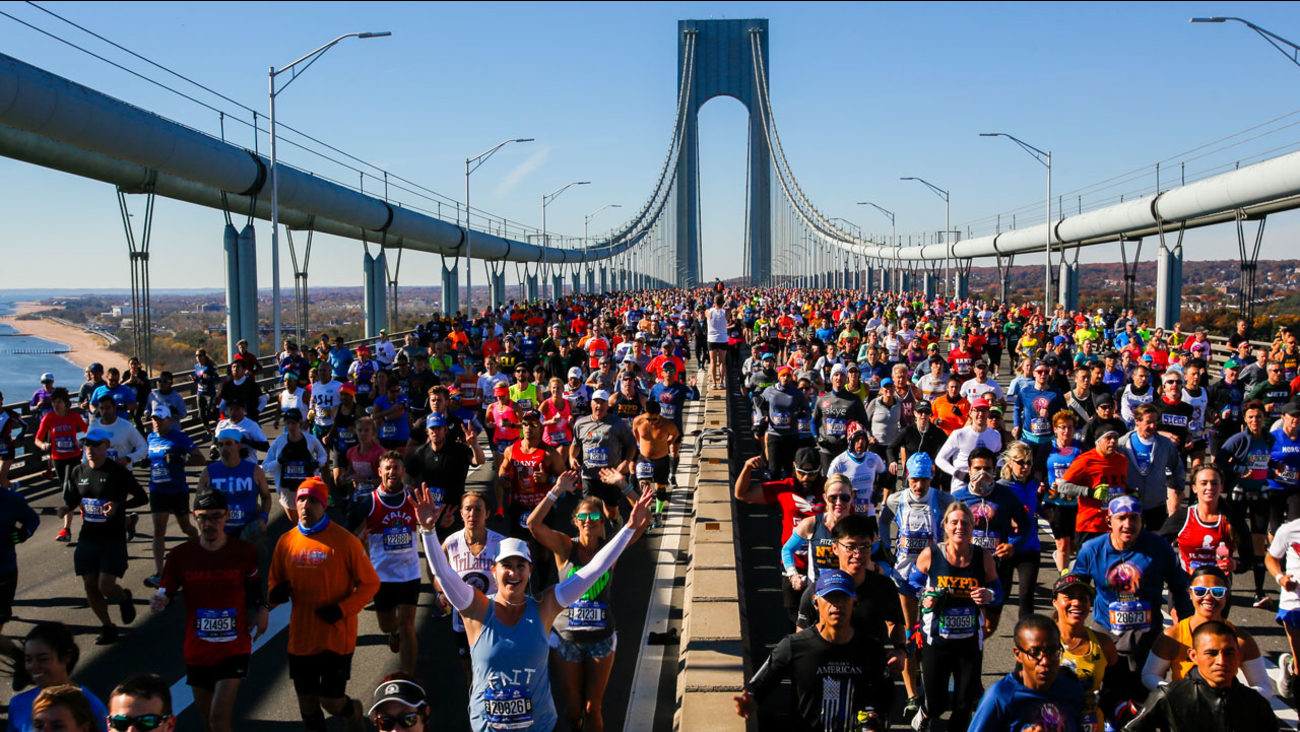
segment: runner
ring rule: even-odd
[[[468,584],[489,596],[495,595],[497,589],[493,570],[504,536],[487,528],[488,508],[486,496],[481,492],[469,491],[463,494],[458,508],[464,528],[448,536],[442,543],[442,547],[453,570]],[[465,672],[467,685],[473,678],[469,644],[463,621],[458,611],[452,609],[452,628],[457,640],[457,653]],[[446,599],[439,591],[440,603],[446,604]]]
[[[1003,677],[985,693],[970,723],[971,728],[977,730],[1010,729],[1083,729],[1083,687],[1069,674],[1061,674],[1062,639],[1058,628],[1048,617],[1029,614],[1017,621],[1013,634],[1013,654],[1019,665],[1017,669]]]
[[[820,515],[807,516],[796,525],[781,550],[782,565],[786,577],[799,570],[795,567],[794,556],[805,555],[807,586],[814,584],[819,571],[837,568],[839,563],[834,551],[833,529],[841,519],[854,513],[855,492],[849,479],[841,474],[833,474],[826,480],[824,496],[827,509]]]
[[[662,417],[674,424],[677,430],[677,436],[669,446],[670,457],[668,475],[668,483],[675,487],[677,483],[677,474],[680,463],[681,447],[684,435],[685,402],[698,398],[695,375],[691,377],[685,384],[680,380],[684,374],[684,365],[678,360],[665,362],[658,375],[660,380],[650,389],[648,401],[659,402]]]
[[[1242,559],[1252,570],[1255,591],[1253,606],[1259,608],[1270,606],[1272,600],[1264,593],[1265,557],[1268,540],[1270,516],[1267,486],[1273,439],[1265,420],[1264,405],[1258,401],[1252,401],[1243,406],[1243,430],[1227,439],[1215,456],[1214,462],[1224,470],[1225,486],[1230,492],[1230,499],[1225,502],[1224,508],[1242,538]],[[1251,537],[1249,542],[1244,541],[1247,534]]]
[[[1091,617],[1096,591],[1085,576],[1063,572],[1053,587],[1053,605],[1061,640],[1061,668],[1084,686],[1085,692],[1080,732],[1102,732],[1110,726],[1106,724],[1106,714],[1099,702],[1107,668],[1118,663],[1119,657],[1114,640],[1106,633],[1087,627],[1087,620]]]
[[[192,539],[198,536],[198,531],[190,522],[189,490],[185,470],[186,466],[204,466],[206,462],[198,446],[177,426],[168,407],[157,403],[150,412],[153,430],[148,437],[148,455],[150,463],[149,500],[153,532],[152,545],[155,573],[144,581],[145,586],[157,589],[162,574],[166,547],[166,532],[169,516],[174,515],[179,526],[187,537]]]
[[[221,459],[205,467],[198,480],[197,491],[202,493],[210,489],[220,492],[226,501],[226,515],[223,526],[226,533],[260,545],[261,538],[265,535],[272,503],[270,487],[263,469],[254,462],[240,457],[240,431],[228,428],[217,433],[216,440]]]
[[[601,469],[614,468],[624,475],[631,472],[636,452],[636,439],[628,423],[611,412],[609,392],[597,391],[591,396],[592,413],[577,420],[574,426],[575,442],[569,461],[570,468],[583,472],[583,495],[594,495],[604,501],[613,519],[618,520],[622,495],[627,494],[629,500],[635,499],[635,488],[619,488],[604,482],[601,476]]]
[[[0,630],[13,619],[13,608],[19,575],[16,546],[27,541],[36,531],[40,523],[39,517],[21,494],[10,488],[0,488]],[[17,655],[17,647],[6,636],[0,635],[0,655],[7,654],[13,657]]]
[[[868,445],[872,435],[860,424],[853,421],[848,428],[848,449],[832,460],[828,468],[831,475],[842,475],[847,477],[851,484],[854,494],[852,509],[854,513],[875,517],[875,504],[879,502],[875,485],[878,478],[886,473],[886,466],[883,459]],[[872,406],[879,402],[879,398],[872,401]],[[869,406],[868,411],[870,416],[873,410]],[[892,395],[892,390],[884,393]]]
[[[371,492],[359,494],[348,515],[347,528],[366,544],[371,562],[380,582],[373,604],[380,631],[386,634],[389,650],[400,655],[402,670],[409,674],[414,674],[418,652],[414,613],[419,600],[421,575],[419,553],[415,541],[416,524],[412,505],[405,483],[404,458],[400,452],[389,450],[381,457],[378,468],[379,487]]]
[[[970,406],[970,411],[964,426],[952,431],[934,459],[935,466],[950,476],[953,493],[965,487],[970,478],[969,463],[973,454],[982,448],[995,455],[1002,449],[1001,434],[988,428],[989,402],[980,396]]]
[[[200,534],[169,551],[158,593],[151,600],[151,611],[159,614],[183,591],[187,618],[183,653],[187,667],[186,678],[197,703],[204,732],[231,732],[232,713],[241,680],[247,676],[252,641],[268,630],[268,613],[258,569],[258,550],[251,544],[229,534],[226,524],[231,515],[224,492],[201,488],[194,502],[194,515]]]
[[[307,478],[298,486],[296,497],[298,524],[280,536],[271,561],[268,598],[272,607],[292,601],[289,629],[289,671],[298,700],[300,713],[308,732],[322,732],[327,728],[323,710],[343,718],[349,732],[365,732],[365,717],[361,703],[345,694],[357,638],[358,616],[378,591],[381,583],[359,540],[344,528],[332,522],[326,514],[329,495],[327,486],[318,478]]]
[[[49,621],[36,624],[25,636],[21,650],[16,650],[14,673],[14,688],[19,689],[34,683],[33,688],[14,695],[8,702],[8,729],[12,732],[36,732],[33,716],[34,703],[44,690],[65,687],[80,689],[93,714],[94,723],[85,731],[106,732],[107,707],[86,687],[73,684],[70,677],[81,656],[72,631],[62,622]]]
[[[173,715],[172,698],[169,686],[158,675],[142,673],[129,676],[115,687],[111,693],[107,721],[108,727],[118,732],[128,732],[133,729],[161,732],[174,732],[176,720]]]
[[[148,442],[131,423],[118,417],[117,407],[111,396],[105,395],[99,401],[95,416],[91,420],[90,429],[98,428],[110,434],[109,458],[129,468],[148,457]]]
[[[532,541],[536,532],[529,532],[530,516],[545,497],[555,479],[566,471],[565,461],[560,453],[543,442],[541,416],[537,411],[524,413],[521,421],[523,426],[520,440],[507,449],[504,462],[497,477],[496,486],[498,504],[506,507],[505,514],[509,535],[527,541]],[[543,548],[539,545],[530,548],[539,560],[543,558]],[[539,578],[548,575],[544,566],[538,569]]]
[[[765,421],[766,429],[763,442],[767,461],[772,467],[774,477],[793,477],[793,466],[794,456],[802,440],[800,426],[805,420],[811,426],[811,407],[805,394],[796,386],[792,369],[784,365],[777,373],[777,383],[756,396],[755,402]]]
[[[86,433],[89,428],[81,414],[70,410],[69,396],[66,389],[59,387],[53,390],[50,400],[53,410],[41,419],[35,434],[34,443],[37,448],[47,452],[53,472],[46,476],[56,480],[61,485],[66,486],[71,469],[82,462],[82,452],[78,448],[77,435]],[[62,517],[63,522],[55,541],[70,542],[71,513],[64,513]]]
[[[297,410],[286,410],[282,415],[284,422],[284,430],[271,445],[262,464],[263,471],[275,483],[279,502],[286,514],[293,523],[298,523],[296,503],[297,488],[307,479],[320,476],[320,471],[327,465],[328,455],[319,440],[313,435],[302,430],[303,414]]]
[[[840,364],[831,369],[831,390],[818,396],[813,406],[812,417],[813,423],[818,427],[817,438],[821,471],[825,476],[832,460],[847,449],[847,431],[849,422],[867,423],[867,417],[864,406],[859,398],[847,391],[847,370]]]
[[[410,410],[410,400],[402,391],[401,384],[390,377],[382,392],[377,395],[374,401],[372,415],[379,427],[379,440],[386,450],[406,451],[410,437],[410,422],[408,414]]]
[[[557,377],[551,379],[548,385],[549,396],[541,402],[539,408],[543,422],[543,443],[556,450],[566,463],[573,439],[572,427],[573,419],[573,412],[563,394],[564,381]],[[582,375],[579,368],[577,379]]]
[[[131,472],[116,462],[108,459],[109,435],[102,431],[91,431],[82,439],[86,460],[71,469],[63,487],[63,505],[57,510],[61,519],[75,509],[80,509],[84,518],[73,557],[74,571],[82,580],[90,607],[102,626],[96,645],[112,644],[120,634],[108,615],[108,601],[118,605],[124,625],[128,625],[137,617],[131,592],[121,587],[119,581],[126,573],[128,562],[125,512],[149,503],[150,499]]]
[[[491,598],[461,579],[440,549],[434,531],[441,509],[425,489],[414,499],[426,553],[435,576],[453,607],[460,612],[464,620],[474,668],[469,707],[471,728],[477,732],[495,729],[553,729],[557,720],[547,669],[548,644],[546,638],[558,615],[581,598],[602,578],[647,522],[653,491],[646,490],[635,503],[627,524],[582,568],[542,593],[540,602],[525,591],[534,567],[526,542],[516,539],[503,540],[493,570],[498,590]]]
[[[662,416],[661,409],[663,405],[660,401],[652,400],[647,403],[647,412],[632,420],[631,429],[638,445],[638,453],[635,458],[634,475],[638,484],[644,486],[648,481],[656,487],[656,502],[653,527],[657,528],[661,526],[659,515],[669,498],[667,486],[673,479],[670,453],[673,446],[681,442],[681,431],[673,421]]]
[[[453,441],[449,433],[446,415],[435,411],[425,419],[427,439],[423,445],[405,455],[405,471],[412,485],[428,488],[435,496],[440,488],[444,505],[458,506],[465,491],[466,480],[471,470],[483,464],[485,457],[472,425],[462,425],[465,442]],[[439,532],[444,536],[453,532],[459,524],[460,517],[455,511],[447,511],[439,519]],[[498,503],[498,511],[503,507]]]

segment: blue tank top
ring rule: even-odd
[[[558,720],[551,693],[548,672],[548,628],[543,626],[537,602],[530,597],[522,617],[513,627],[502,623],[496,616],[496,604],[492,595],[489,602],[481,633],[470,649],[473,673],[469,710],[471,726],[475,732],[492,732],[499,730],[533,729],[548,732],[554,728]]]
[[[1269,477],[1268,486],[1269,490],[1284,490],[1300,486],[1300,440],[1293,440],[1287,436],[1284,430],[1280,427],[1272,432],[1274,440],[1271,453],[1272,465]]]
[[[236,467],[228,468],[220,461],[208,465],[209,485],[226,496],[230,513],[226,528],[227,534],[235,534],[258,514],[259,491],[255,479],[256,463],[242,459]]]
[[[1047,483],[1049,487],[1047,502],[1054,505],[1072,506],[1077,504],[1077,498],[1063,496],[1054,491],[1050,490],[1050,487],[1060,482],[1069,467],[1082,451],[1076,446],[1072,446],[1064,451],[1060,448],[1053,444],[1046,460]]]

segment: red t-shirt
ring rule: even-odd
[[[782,547],[788,541],[794,529],[804,518],[824,513],[826,508],[823,496],[820,492],[811,496],[805,496],[802,492],[804,487],[793,477],[782,480],[763,483],[764,503],[778,503],[782,512],[782,532],[781,543]],[[807,570],[807,553],[800,552],[795,558],[796,568],[802,572]]]
[[[80,414],[70,411],[61,417],[53,412],[46,414],[41,420],[35,437],[51,445],[51,456],[56,459],[74,459],[81,456],[81,450],[78,444],[77,435],[88,431],[88,426]]]
[[[1117,451],[1104,458],[1096,449],[1080,454],[1061,477],[1063,481],[1092,488],[1102,485],[1121,487],[1126,486],[1127,474],[1127,458]],[[1076,524],[1076,532],[1104,532],[1108,530],[1107,519],[1107,511],[1103,503],[1088,495],[1079,497]]]
[[[235,537],[229,537],[221,549],[214,551],[205,550],[197,540],[190,540],[174,548],[167,556],[161,584],[170,598],[183,591],[187,618],[183,653],[187,665],[213,666],[230,657],[252,652],[244,582],[258,576],[258,554],[255,545]]]

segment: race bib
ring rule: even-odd
[[[1047,419],[1039,417],[1035,417],[1030,420],[1030,433],[1036,436],[1045,436],[1051,432],[1050,423]]]
[[[1288,466],[1284,464],[1279,464],[1275,470],[1276,480],[1283,482],[1295,482],[1300,479],[1300,470],[1294,467]]]
[[[358,395],[368,395],[371,391],[372,385],[369,383],[358,383],[356,386],[356,390]]]
[[[56,436],[54,440],[55,451],[60,452],[73,452],[77,451],[76,442],[75,438],[71,436]]]
[[[340,427],[337,431],[336,435],[338,442],[345,444],[350,445],[355,443],[354,438],[350,429]]]
[[[414,547],[413,540],[413,535],[409,527],[405,526],[394,526],[383,528],[383,545],[385,552],[391,552],[398,553],[411,551]]]
[[[516,401],[520,410],[525,413],[533,409],[533,401],[529,398],[522,398],[517,400]]]
[[[791,417],[790,413],[777,411],[773,410],[770,415],[773,427],[780,428],[788,428],[791,423]]]
[[[1112,630],[1116,632],[1135,631],[1142,631],[1150,628],[1152,615],[1150,607],[1147,603],[1136,600],[1118,600],[1110,603],[1108,608],[1109,620]]]
[[[637,480],[648,480],[653,477],[654,467],[653,463],[649,462],[637,462],[635,471]]]
[[[82,498],[82,505],[83,517],[86,522],[93,523],[105,523],[107,519],[104,508],[105,501],[101,499],[87,498]]]
[[[661,414],[664,419],[675,419],[677,407],[675,404],[665,403],[661,403]]]
[[[493,729],[511,730],[531,728],[533,721],[533,704],[529,690],[521,686],[508,685],[503,688],[487,688],[484,693],[485,708],[484,713],[488,726]]]
[[[1253,471],[1260,470],[1265,470],[1268,468],[1271,456],[1267,453],[1251,453],[1248,458],[1248,463],[1249,469]]]
[[[237,621],[237,610],[233,608],[225,609],[212,609],[200,608],[196,610],[195,624],[195,634],[198,639],[209,642],[229,642],[235,640],[238,634]]]
[[[801,435],[812,435],[812,422],[811,418],[798,419],[798,428]]]
[[[584,462],[587,467],[597,467],[599,468],[608,467],[609,461],[609,453],[607,448],[603,447],[589,447],[584,449]]]
[[[113,461],[117,460],[118,456],[118,453],[116,449],[110,448],[107,451],[107,459]]]
[[[284,464],[283,469],[283,477],[287,480],[301,480],[305,479],[309,476],[306,463],[301,461],[292,461]]]
[[[846,434],[847,430],[847,420],[832,418],[825,419],[825,431],[828,436],[842,436]]]
[[[445,489],[438,487],[429,487],[428,490],[429,496],[435,506],[439,506],[443,505],[445,498]]]
[[[248,512],[245,506],[238,504],[230,504],[229,509],[230,513],[228,521],[228,525],[235,526],[240,526],[247,522]]]
[[[927,532],[926,534],[905,532],[899,535],[899,552],[903,554],[912,555],[919,555],[931,542],[931,537]]]
[[[1000,533],[998,532],[976,529],[973,533],[973,544],[990,551],[994,550],[1000,541]]]
[[[170,474],[166,460],[156,460],[151,464],[150,477],[153,482],[170,482]]]
[[[398,432],[398,427],[396,422],[390,421],[385,421],[382,425],[380,431],[380,437],[384,439],[391,439],[395,438]]]
[[[579,600],[568,608],[569,629],[575,631],[582,631],[603,630],[606,626],[606,603],[590,600]]]
[[[975,634],[976,626],[979,616],[977,606],[961,606],[963,607],[945,608],[938,617],[938,630],[941,637],[951,640],[962,639],[971,637]]]

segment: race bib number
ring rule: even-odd
[[[381,427],[380,432],[380,437],[384,439],[391,439],[395,438],[398,432],[398,427],[396,422],[392,421],[385,421]]]
[[[609,461],[609,453],[607,448],[603,447],[589,447],[584,450],[584,462],[587,467],[597,467],[599,468],[608,467]]]
[[[438,487],[429,487],[428,490],[429,496],[435,506],[439,506],[443,505],[445,498],[445,489]]]
[[[108,520],[105,512],[104,505],[105,501],[101,499],[87,498],[82,498],[82,505],[83,517],[86,522],[93,523],[104,523]]]
[[[372,386],[370,383],[358,383],[356,386],[356,390],[358,395],[367,395],[371,392]]]
[[[283,473],[283,477],[287,480],[302,480],[309,477],[306,463],[299,461],[293,461],[284,464]]]
[[[994,550],[1000,541],[1000,533],[991,531],[975,529],[973,533],[973,542],[975,545],[990,551]]]
[[[942,611],[938,618],[938,630],[941,637],[952,640],[967,638],[974,635],[978,618],[978,608],[974,606],[962,606],[964,607],[947,608]]]
[[[529,398],[522,398],[517,400],[516,401],[520,410],[525,413],[533,409],[533,401]]]
[[[575,631],[582,631],[603,630],[606,626],[606,603],[589,600],[578,600],[568,608],[569,629]]]
[[[74,437],[70,436],[59,436],[54,439],[55,452],[73,452],[77,451],[76,441]]]
[[[151,465],[150,477],[152,481],[159,482],[169,482],[171,478],[167,463],[164,458],[163,460],[155,460]]]
[[[648,480],[653,477],[654,467],[653,463],[647,462],[638,462],[636,465],[636,476],[638,480]]]
[[[901,533],[899,540],[899,549],[900,553],[910,555],[919,555],[931,542],[931,536],[928,534],[912,533]]]
[[[1049,421],[1046,418],[1037,417],[1030,419],[1030,429],[1032,435],[1039,436],[1045,436],[1051,432]]]
[[[811,418],[806,418],[798,420],[798,428],[801,435],[812,435],[812,422]]]
[[[114,461],[118,459],[118,454],[117,450],[111,448],[107,450],[106,456],[108,460]]]
[[[521,686],[510,685],[500,689],[490,688],[486,689],[484,695],[485,708],[484,713],[488,726],[493,729],[511,730],[531,728],[533,721],[533,704],[530,692]]]
[[[336,435],[337,439],[340,443],[350,445],[355,444],[355,440],[350,429],[346,428],[338,428]]]
[[[1270,455],[1267,453],[1251,453],[1248,458],[1248,465],[1250,470],[1254,471],[1267,469],[1270,461]]]
[[[414,546],[412,533],[409,527],[405,526],[394,526],[383,528],[383,545],[385,552],[391,552],[398,553],[411,551]]]
[[[233,608],[223,609],[212,609],[200,608],[196,610],[195,624],[195,634],[198,639],[209,642],[229,642],[235,640],[238,634],[237,621],[237,610]]]
[[[235,526],[241,526],[248,521],[248,512],[245,506],[238,504],[230,504],[229,509],[230,513],[228,521],[228,525]]]
[[[1112,630],[1118,632],[1147,630],[1151,625],[1151,619],[1152,615],[1150,607],[1147,603],[1136,600],[1120,600],[1110,603],[1108,610],[1109,620]]]
[[[830,436],[844,436],[847,431],[847,421],[843,419],[827,418],[825,421],[825,426],[826,434]]]
[[[1279,481],[1293,483],[1300,479],[1300,470],[1294,467],[1288,466],[1280,463],[1275,470],[1276,479]]]
[[[791,423],[791,417],[790,413],[777,411],[771,411],[771,419],[773,427],[780,428],[788,428]]]
[[[675,419],[677,407],[675,404],[665,403],[661,403],[661,414],[663,418],[671,420],[671,419]]]

